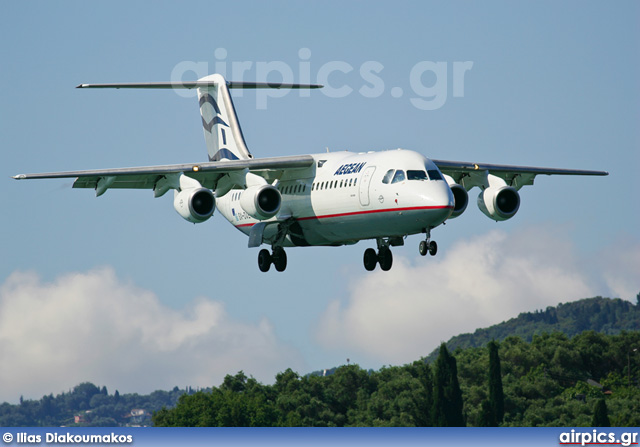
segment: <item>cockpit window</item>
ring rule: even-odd
[[[429,170],[427,171],[430,179],[433,180],[444,180],[441,174],[438,170]]]
[[[403,170],[397,170],[393,178],[392,183],[396,183],[401,182],[405,180],[405,174]]]
[[[419,170],[408,170],[407,172],[407,176],[408,180],[428,180],[427,178],[427,174],[425,171]]]
[[[392,177],[393,177],[394,169],[390,169],[385,175],[382,181],[382,183],[387,184],[390,182]]]

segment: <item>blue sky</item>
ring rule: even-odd
[[[639,163],[640,74],[638,58],[640,5],[631,1],[610,5],[599,2],[398,2],[392,9],[385,3],[345,2],[154,2],[25,2],[1,3],[0,134],[3,160],[0,175],[4,186],[0,268],[0,381],[13,384],[0,394],[0,401],[60,392],[82,381],[92,381],[111,390],[147,392],[157,388],[218,385],[226,373],[244,372],[266,382],[288,367],[303,373],[343,364],[348,358],[366,368],[409,362],[431,352],[442,340],[546,306],[599,294],[633,300],[640,289],[640,220],[635,179]],[[70,189],[71,181],[14,181],[9,177],[18,173],[182,163],[207,159],[197,102],[170,91],[87,91],[73,89],[78,83],[194,79],[224,66],[233,75],[234,63],[249,66],[241,80],[277,80],[288,69],[296,81],[316,82],[330,71],[326,90],[266,99],[248,91],[234,100],[249,148],[256,157],[348,150],[413,149],[433,158],[524,165],[608,170],[606,178],[541,177],[521,191],[522,203],[517,217],[495,224],[475,208],[475,189],[467,212],[432,233],[441,250],[435,258],[420,258],[417,235],[395,250],[392,272],[365,273],[361,258],[370,241],[343,248],[290,249],[287,272],[262,274],[257,270],[257,249],[246,249],[247,239],[218,215],[200,226],[187,223],[175,213],[169,196],[154,200],[150,191],[111,191],[96,200],[92,191]],[[472,62],[461,85],[454,82],[456,64]],[[435,100],[436,92],[442,105],[422,110],[411,99]],[[362,73],[377,66],[376,87]],[[437,63],[443,72],[419,70]]]

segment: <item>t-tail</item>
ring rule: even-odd
[[[221,74],[212,74],[195,81],[170,82],[128,83],[94,84],[79,84],[77,88],[131,88],[154,89],[197,89],[205,140],[210,161],[243,160],[253,158],[245,142],[229,90],[233,88],[253,89],[262,88],[275,88],[306,89],[321,88],[323,85],[311,84],[293,84],[273,82],[250,82],[226,81]]]

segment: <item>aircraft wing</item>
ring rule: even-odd
[[[308,168],[314,164],[314,158],[308,155],[280,157],[182,164],[93,170],[29,174],[20,174],[12,177],[19,180],[33,179],[76,178],[73,188],[89,188],[98,190],[100,181],[104,183],[104,189],[98,195],[111,188],[130,189],[155,189],[158,182],[167,176],[179,174],[184,174],[199,181],[202,186],[211,189],[215,189],[217,182],[223,175],[247,169],[251,172],[261,176],[270,182],[280,177],[284,170]]]
[[[605,171],[583,170],[507,165],[490,164],[440,160],[431,160],[437,165],[441,172],[452,177],[456,183],[463,184],[467,190],[482,183],[480,177],[490,174],[504,179],[507,184],[518,189],[523,186],[528,185],[533,185],[535,176],[540,175],[576,175],[605,176],[609,173]]]

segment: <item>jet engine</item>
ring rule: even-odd
[[[477,203],[480,210],[488,217],[496,221],[503,221],[509,219],[515,215],[519,208],[520,202],[519,194],[514,187],[506,186],[492,186],[483,190],[478,196]]]
[[[449,218],[450,219],[460,216],[466,209],[469,201],[467,191],[462,185],[455,183],[452,177],[445,175],[444,176],[453,194],[454,198],[454,208],[452,213]]]
[[[213,192],[206,188],[194,188],[184,189],[180,192],[175,194],[174,199],[174,208],[184,219],[192,223],[200,223],[206,221],[213,215],[215,208],[215,198]]]
[[[276,215],[280,209],[282,200],[279,190],[269,184],[251,186],[243,191],[240,200],[240,204],[244,211],[252,217],[256,219],[263,220],[268,219]]]
[[[468,203],[468,194],[466,190],[462,185],[457,184],[449,185],[454,197],[454,208],[452,213],[449,219],[454,218],[459,216],[466,210]]]

